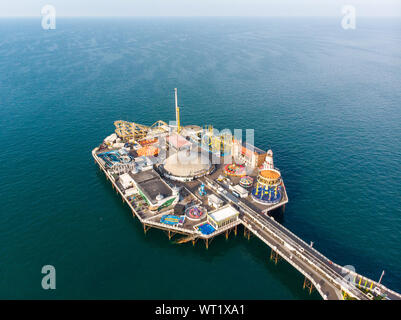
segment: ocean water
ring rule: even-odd
[[[161,231],[151,230],[146,235],[91,158],[91,150],[113,131],[113,121],[121,119],[150,124],[160,119],[167,121],[174,119],[173,87],[179,88],[182,124],[212,124],[217,128],[255,129],[256,146],[274,151],[275,165],[282,170],[290,200],[282,223],[337,263],[354,266],[356,271],[377,280],[384,268],[383,284],[401,292],[401,138],[401,19],[358,19],[356,30],[343,30],[339,19],[305,18],[185,18],[87,19],[57,19],[57,30],[42,31],[40,19],[0,19],[0,136],[2,144],[0,155],[1,184],[0,263],[0,298],[36,299],[145,299],[149,298],[262,299],[321,299],[316,293],[310,295],[302,290],[303,277],[285,262],[269,263],[269,249],[257,239],[246,240],[241,235],[215,239],[207,251],[199,241],[194,249],[191,245],[173,245]],[[56,266],[57,289],[46,291],[41,288],[41,267],[48,264]]]

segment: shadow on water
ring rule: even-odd
[[[272,216],[275,220],[281,224],[283,224],[285,221],[285,207],[283,206],[280,207],[275,209],[269,212],[269,216]]]

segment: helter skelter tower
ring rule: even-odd
[[[180,122],[180,114],[179,110],[178,101],[177,88],[174,89],[175,93],[175,102],[176,116],[177,132],[178,133],[180,133],[181,129]]]

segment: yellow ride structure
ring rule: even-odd
[[[178,104],[178,99],[177,88],[175,88],[175,102],[176,116],[177,132],[178,133],[180,133],[181,129],[180,122],[180,112]]]
[[[147,136],[152,133],[157,134],[168,132],[168,125],[164,121],[160,120],[156,122],[152,125],[148,126],[136,123],[122,120],[114,121],[115,128],[116,126],[115,132],[119,138],[120,138],[125,142],[132,142],[138,141],[143,139]]]
[[[204,129],[204,142],[202,142],[208,145],[211,152],[216,153],[226,154],[231,153],[232,144],[233,142],[233,138],[231,134],[227,132],[217,133],[214,130],[213,126],[211,125],[207,125]]]

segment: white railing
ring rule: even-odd
[[[314,258],[313,261],[306,256],[302,253],[297,250],[293,253],[301,259],[309,264],[315,270],[326,277],[331,283],[339,288],[341,286],[337,282],[338,275],[330,269],[328,270],[323,266],[317,264]],[[251,217],[252,221],[258,224],[262,225],[262,230],[270,233],[273,239],[275,238],[283,245],[292,241],[285,240],[267,226],[267,221],[260,222],[260,217],[256,218],[249,214],[248,218]],[[299,247],[298,245],[291,243],[295,247]],[[306,274],[303,271],[302,274]]]
[[[242,220],[244,225],[251,231],[261,240],[271,248],[278,254],[282,257],[289,263],[297,270],[302,274],[309,279],[318,291],[321,296],[325,299],[327,299],[327,298],[326,294],[322,291],[320,286],[313,278],[313,277],[297,264],[290,258],[286,256],[286,254],[279,249],[278,250],[277,246],[272,243],[255,230],[244,220]]]

